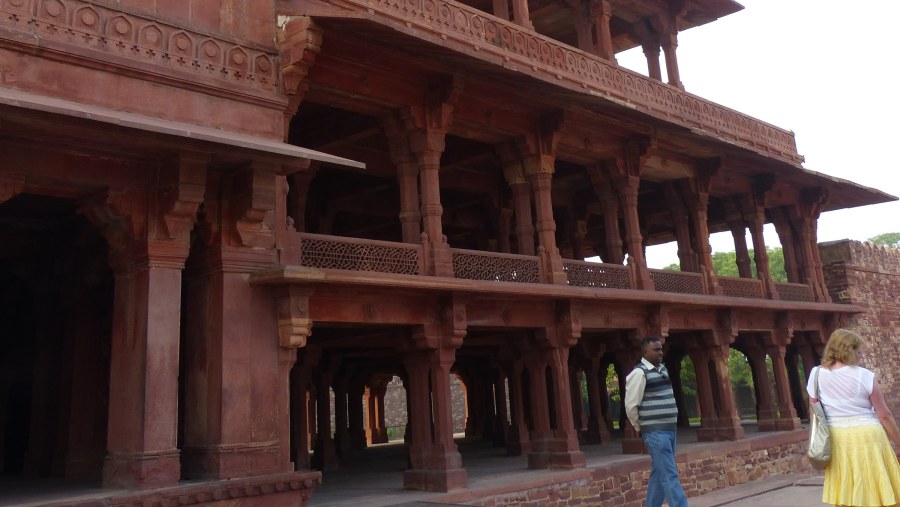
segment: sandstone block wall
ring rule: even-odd
[[[897,368],[898,340],[900,340],[900,250],[856,241],[843,240],[819,244],[827,287],[834,302],[857,305],[866,308],[865,312],[852,317],[843,325],[856,331],[867,340],[868,345],[861,357],[861,364],[875,371],[877,380],[885,394],[885,398],[895,416],[900,415],[900,372]]]

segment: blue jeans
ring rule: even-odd
[[[645,507],[660,507],[665,499],[670,507],[688,507],[686,496],[679,481],[679,477],[674,458],[675,448],[675,431],[655,431],[641,434],[650,455],[652,462]]]

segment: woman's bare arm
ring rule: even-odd
[[[875,410],[877,415],[890,439],[894,443],[895,451],[900,457],[900,430],[897,425],[893,415],[891,411],[886,404],[883,394],[876,380],[873,383],[873,391],[870,396],[870,400]]]

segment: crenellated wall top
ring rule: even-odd
[[[804,160],[798,153],[793,133],[688,93],[682,90],[618,66],[610,62],[474,8],[452,0],[344,0],[347,7],[360,9],[363,16],[414,36],[427,38],[475,57],[496,63],[511,70],[529,74],[546,81],[606,99],[703,132],[725,141],[737,144],[796,165]]]
[[[222,35],[215,35],[114,6],[81,0],[5,0],[0,3],[0,46],[7,45],[29,46],[51,51],[56,54],[74,58],[87,59],[128,68],[133,71],[159,75],[172,74],[173,79],[203,81],[221,87],[269,94],[279,91],[277,55],[273,50],[231,40]]]
[[[872,243],[849,240],[841,240],[822,243],[819,246],[822,259],[824,265],[841,264],[883,273],[888,273],[900,275],[900,249]]]

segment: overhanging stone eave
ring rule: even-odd
[[[851,314],[865,312],[864,308],[855,305],[774,300],[621,289],[613,289],[542,284],[473,280],[456,278],[339,270],[330,270],[294,265],[258,271],[250,275],[250,283],[257,286],[322,285],[337,287],[367,287],[382,290],[436,292],[532,299],[573,299],[588,302],[611,301],[640,304],[664,304],[700,308],[704,307],[746,309],[777,311],[802,311]]]
[[[212,146],[220,146],[257,153],[269,157],[281,158],[285,161],[303,159],[357,168],[366,168],[364,163],[285,143],[276,140],[152,117],[86,104],[79,103],[11,89],[0,88],[0,107],[8,107],[24,111],[52,115],[71,120],[92,122],[138,132],[147,132],[175,139],[179,139],[188,144],[206,144]]]

